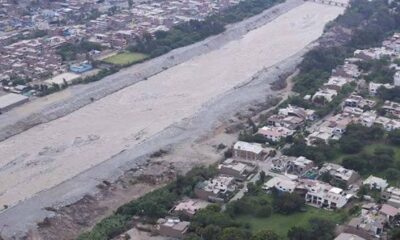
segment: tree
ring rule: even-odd
[[[294,226],[288,231],[287,236],[289,240],[308,240],[310,239],[309,232],[305,229],[301,227],[298,227]]]
[[[393,181],[396,182],[400,180],[400,170],[399,170],[395,168],[388,168],[385,172],[385,176],[389,181]]]
[[[274,232],[270,230],[263,230],[256,233],[256,234],[252,236],[251,240],[279,240],[279,236]]]
[[[361,142],[357,139],[353,138],[353,136],[344,136],[340,141],[340,148],[344,153],[348,154],[352,154],[359,153],[362,149],[364,145],[363,146],[363,142]]]
[[[219,226],[209,225],[200,231],[201,233],[202,238],[205,240],[217,240],[222,231],[220,227]]]
[[[218,227],[224,228],[229,227],[236,226],[236,224],[229,215],[223,212],[217,211],[214,209],[207,207],[207,208],[199,210],[196,214],[192,220],[192,224],[193,224],[199,227],[205,227],[209,225],[220,226]]]
[[[252,182],[249,182],[247,185],[247,191],[248,189],[247,193],[250,195],[255,195],[259,192],[259,188]]]
[[[223,240],[247,240],[248,236],[244,231],[238,228],[234,227],[228,227],[223,230],[220,238],[218,239]]]
[[[184,240],[201,240],[201,238],[194,233],[190,233],[184,237]]]
[[[396,227],[397,228],[392,229],[389,234],[390,238],[390,240],[395,240],[400,239],[400,228]]]
[[[320,177],[320,180],[327,183],[330,183],[333,178],[329,171],[325,171],[327,172],[322,173]]]
[[[257,210],[256,215],[258,217],[265,218],[271,216],[272,212],[272,207],[267,205],[268,206],[262,206]]]
[[[279,212],[285,214],[290,214],[300,210],[304,205],[304,198],[303,198],[298,195],[294,193],[288,193],[284,193],[275,195],[273,200],[274,208]]]
[[[390,132],[389,133],[387,138],[391,144],[393,144],[399,146],[400,144],[400,129],[395,129],[397,130],[394,130]]]
[[[309,220],[310,226],[310,240],[322,240],[333,239],[335,236],[335,225],[332,221],[320,218],[313,218]]]
[[[266,173],[263,171],[260,172],[259,180],[257,181],[257,185],[261,185],[265,182],[266,178]]]
[[[350,157],[345,157],[342,162],[343,167],[345,167],[345,168],[357,171],[362,171],[364,168],[366,160],[360,156],[352,156]]]

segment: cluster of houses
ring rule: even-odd
[[[262,187],[267,191],[287,192],[300,195],[308,205],[329,210],[340,209],[352,205],[352,199],[359,198],[358,193],[361,186],[365,186],[370,189],[378,192],[379,198],[383,201],[376,203],[373,198],[367,195],[363,196],[368,202],[362,205],[360,214],[353,218],[343,226],[342,232],[336,239],[341,240],[346,239],[363,240],[376,239],[382,237],[387,226],[400,226],[400,189],[389,185],[386,180],[375,176],[370,176],[365,180],[355,171],[334,163],[326,163],[319,167],[315,165],[313,161],[304,157],[292,157],[278,154],[274,149],[265,144],[253,143],[238,141],[232,146],[232,159],[228,159],[218,166],[221,175],[197,184],[195,191],[196,199],[186,200],[178,205],[173,209],[182,209],[182,206],[192,206],[196,201],[225,203],[240,187],[240,182],[245,181],[261,162],[269,167],[268,175],[272,176]],[[292,135],[298,130],[306,128],[311,132],[306,138],[306,142],[311,145],[321,141],[328,143],[329,140],[339,139],[345,132],[348,125],[354,123],[358,123],[368,127],[379,125],[388,131],[400,128],[400,103],[386,101],[381,105],[374,97],[379,87],[384,85],[370,82],[369,87],[370,97],[354,93],[343,100],[340,111],[321,120],[316,123],[317,118],[314,110],[289,105],[280,109],[276,113],[268,118],[265,126],[259,128],[256,134],[261,135],[269,142],[278,142]],[[365,50],[357,50],[352,58],[346,59],[345,64],[335,69],[326,84],[312,96],[305,96],[309,100],[322,105],[332,101],[346,85],[357,81],[362,75],[355,63],[365,59],[377,59],[388,55],[398,59],[400,55],[400,34],[396,34],[384,43],[384,47]],[[181,230],[182,223],[177,220],[167,220],[163,219],[161,224],[169,226],[176,226]],[[400,68],[393,81],[388,87],[398,86],[400,81]],[[371,91],[372,86],[377,88]]]
[[[285,108],[280,108],[278,114],[271,115],[267,120],[267,125],[263,127],[259,128],[257,134],[262,135],[266,139],[273,142],[277,142],[285,138],[294,134],[296,130],[306,125],[306,123],[315,120],[316,116],[314,110],[306,109],[299,107],[289,105]]]
[[[386,180],[372,175],[363,181],[358,173],[354,171],[333,163],[326,163],[320,168],[315,167],[313,161],[307,159],[303,157],[293,157],[282,156],[272,159],[271,172],[276,173],[275,176],[264,184],[264,188],[268,191],[274,189],[279,192],[285,192],[294,193],[304,197],[305,203],[311,206],[331,210],[339,209],[348,206],[353,198],[358,198],[357,193],[361,185],[378,192],[378,195],[384,203],[375,203],[371,196],[365,195],[364,198],[369,201],[362,205],[360,214],[341,227],[343,232],[336,239],[342,240],[357,239],[361,240],[378,239],[384,234],[384,230],[389,226],[400,226],[400,189],[396,187],[390,186]],[[323,178],[322,176],[329,173],[329,180]]]
[[[344,65],[339,66],[333,70],[328,82],[324,83],[322,87],[313,95],[309,95],[305,96],[305,100],[311,100],[314,104],[324,105],[332,101],[341,91],[345,86],[355,81],[359,77],[361,73],[358,68],[356,64],[354,64],[354,60],[350,59],[346,59]]]
[[[393,84],[384,84],[369,82],[369,90],[370,96],[362,96],[354,92],[341,103],[342,109],[334,115],[328,115],[316,124],[317,116],[314,110],[291,105],[278,109],[278,112],[268,117],[264,126],[260,127],[255,135],[263,136],[266,142],[279,142],[295,134],[297,130],[306,129],[310,134],[305,138],[307,145],[313,145],[317,143],[323,142],[327,143],[331,140],[338,140],[345,132],[348,125],[353,124],[360,124],[369,127],[377,124],[389,132],[400,128],[400,104],[395,102],[387,101],[381,106],[374,97],[380,87],[388,85],[388,89],[396,86],[400,86],[400,66],[395,65],[394,60],[400,59],[400,53],[399,49],[400,39],[400,34],[396,34],[384,42],[383,47],[364,50],[356,50],[353,57],[345,59],[344,64],[339,66],[334,69],[328,81],[313,95],[305,95],[304,100],[311,101],[318,106],[324,105],[334,100],[345,86],[354,82],[358,85],[363,85],[361,80],[363,74],[358,67],[357,62],[374,59],[379,59],[385,56],[390,56],[393,61],[391,67],[397,69],[397,73],[394,75]]]
[[[146,33],[154,34],[158,30],[168,30],[174,25],[191,20],[202,20],[207,16],[240,2],[240,0],[204,1],[197,0],[155,1],[148,1],[139,4],[135,3],[135,8],[130,7],[127,0],[83,1],[72,0],[35,2],[24,0],[18,1],[0,0],[0,62],[0,96],[7,92],[13,93],[1,99],[0,113],[27,101],[27,97],[36,96],[38,92],[33,86],[69,84],[82,74],[93,69],[91,62],[95,60],[100,60],[116,51],[122,50],[135,42]],[[93,50],[76,54],[73,62],[66,62],[58,53],[58,49],[67,44],[74,44],[83,40],[96,43],[102,46],[103,50]],[[27,5],[31,8],[28,15],[26,11]],[[14,94],[22,94],[25,96],[18,96]],[[44,34],[34,35],[39,32]]]
[[[9,80],[13,78],[36,80],[43,79],[53,74],[61,73],[67,70],[66,66],[64,66],[60,55],[56,54],[56,48],[66,41],[62,38],[53,37],[48,39],[40,38],[28,40],[22,40],[12,44],[4,46],[0,46],[0,53],[2,57],[0,60],[0,80]]]
[[[248,162],[243,162],[236,159],[226,159],[225,161],[218,165],[218,175],[213,178],[197,183],[194,190],[194,194],[195,198],[186,198],[177,203],[169,212],[169,216],[158,220],[156,228],[158,234],[168,237],[179,238],[183,238],[189,227],[191,218],[201,209],[205,208],[211,203],[224,203],[230,200],[243,186],[243,182],[256,173],[257,169],[256,165]]]
[[[268,191],[288,192],[297,194],[304,198],[306,204],[316,207],[331,210],[353,206],[353,198],[359,198],[358,192],[362,185],[376,192],[380,202],[368,195],[362,196],[367,204],[362,205],[360,214],[353,218],[341,227],[342,233],[335,239],[340,240],[361,240],[378,239],[384,237],[389,227],[400,226],[400,189],[392,186],[384,179],[374,176],[370,176],[363,181],[357,172],[334,163],[326,163],[318,167],[310,160],[304,157],[293,157],[282,155],[276,157],[272,154],[268,154],[268,144],[246,143],[239,142],[234,145],[234,157],[242,157],[248,160],[267,160],[271,165],[269,174],[273,177],[264,184],[264,189]],[[330,79],[313,95],[305,96],[305,100],[309,100],[318,105],[323,105],[333,101],[343,88],[348,84],[357,83],[359,89],[363,87],[362,73],[358,68],[356,62],[381,58],[388,55],[392,61],[391,67],[397,71],[393,79],[393,83],[385,84],[372,82],[368,83],[368,90],[366,94],[354,92],[342,101],[340,110],[322,119],[317,119],[314,111],[290,105],[277,110],[279,111],[267,119],[266,126],[259,128],[257,134],[264,136],[267,140],[275,142],[292,135],[297,131],[305,128],[310,133],[305,139],[307,144],[312,145],[318,142],[327,142],[340,139],[350,124],[360,124],[367,127],[377,125],[388,131],[400,129],[400,103],[391,101],[381,101],[375,97],[380,87],[392,88],[400,86],[400,66],[396,65],[394,59],[400,59],[400,34],[396,34],[383,43],[383,47],[355,51],[353,58],[346,59],[345,64],[333,70]],[[245,145],[249,147],[235,147]]]
[[[194,19],[201,20],[208,15],[238,3],[239,0],[208,1],[188,0],[179,0],[171,2],[148,1],[137,5],[133,8],[129,8],[127,0],[85,1],[72,0],[47,3],[38,3],[31,7],[32,11],[26,16],[26,7],[30,5],[30,1],[14,1],[2,0],[0,6],[0,18],[5,20],[0,22],[0,54],[4,57],[0,58],[0,81],[17,78],[22,79],[41,80],[70,70],[55,49],[67,43],[75,43],[83,39],[100,44],[108,49],[119,50],[124,49],[145,33],[153,33],[159,30],[167,30],[176,24]],[[46,32],[46,36],[30,37],[34,32],[40,30]],[[77,61],[89,60],[87,54],[78,54]],[[90,53],[94,59],[102,53],[94,52]],[[98,13],[91,16],[86,16],[91,12]]]
[[[278,174],[264,184],[264,189],[268,190],[275,189],[282,192],[296,193],[304,197],[306,203],[313,206],[329,209],[338,209],[344,207],[347,203],[354,195],[355,184],[361,179],[357,172],[343,167],[337,164],[329,163],[324,164],[321,168],[316,167],[312,161],[303,157],[289,157],[285,155],[272,159],[271,171]],[[329,174],[329,180],[324,179],[325,183],[322,180],[324,174]]]
[[[378,197],[382,199],[383,203],[377,203],[368,196],[364,196],[364,198],[370,200],[370,201],[362,205],[360,214],[352,219],[346,224],[343,227],[344,234],[348,234],[356,236],[358,237],[354,239],[367,239],[365,240],[374,239],[378,239],[384,236],[386,227],[396,227],[400,226],[400,189],[395,187],[387,187],[389,186],[388,182],[384,179],[372,175],[363,181],[363,185],[369,187],[369,189],[374,190],[378,193]]]

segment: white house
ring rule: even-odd
[[[377,189],[383,191],[389,185],[387,181],[387,180],[377,177],[370,175],[367,179],[363,181],[363,185],[367,185],[372,189]]]
[[[396,86],[400,86],[400,71],[399,71],[395,73],[394,78],[394,85]]]
[[[336,209],[341,208],[346,205],[349,200],[351,196],[347,194],[340,188],[334,187],[328,184],[317,181],[308,183],[310,185],[306,185],[307,191],[305,198],[306,203],[314,206],[327,208],[332,209]]]
[[[285,127],[278,127],[270,126],[266,126],[261,128],[260,128],[257,133],[258,134],[263,135],[265,138],[275,142],[281,140],[281,139],[291,135],[295,132]]]

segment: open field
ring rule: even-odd
[[[395,154],[394,159],[395,157],[396,165],[397,163],[400,167],[400,147],[386,143],[376,142],[378,143],[369,144],[365,146],[364,147],[359,154],[352,154],[338,153],[338,155],[334,160],[334,162],[340,163],[342,162],[344,158],[358,155],[363,153],[372,154],[373,154],[376,149],[379,148],[389,148],[393,150]]]
[[[148,58],[148,56],[144,54],[138,53],[122,52],[124,53],[119,53],[115,55],[108,57],[103,60],[104,62],[113,64],[118,65],[126,65],[135,63],[143,60],[147,58]]]
[[[328,219],[337,223],[341,222],[342,216],[340,213],[327,211],[328,210],[319,209],[312,207],[308,206],[306,207],[307,211],[305,212],[301,212],[288,215],[274,214],[267,218],[258,218],[251,216],[242,216],[236,219],[244,224],[249,223],[251,231],[256,232],[261,230],[268,229],[272,230],[278,234],[286,240],[287,233],[291,228],[295,226],[300,227],[307,227],[310,219],[315,218],[321,218]]]
[[[228,108],[233,110],[243,101],[263,100],[274,93],[264,88],[253,89],[251,93],[240,89],[252,81],[252,77],[261,70],[271,68],[276,71],[285,67],[274,67],[290,58],[300,53],[320,36],[326,23],[344,11],[342,8],[307,2],[274,19],[269,23],[247,33],[240,38],[231,41],[214,50],[195,57],[185,62],[121,90],[88,105],[70,114],[50,122],[33,127],[0,143],[0,205],[14,206],[19,202],[34,196],[38,198],[51,188],[57,189],[48,193],[63,205],[65,198],[70,202],[88,191],[88,187],[107,176],[120,173],[122,162],[134,164],[136,157],[163,146],[174,140],[187,140],[181,135],[188,134],[193,138],[199,137],[209,131],[210,123],[215,122]],[[141,73],[133,70],[140,69],[140,64],[135,68],[127,69],[109,77],[109,80],[135,77]],[[6,221],[13,223],[15,228],[20,219],[14,219],[21,215],[13,213]],[[232,92],[236,94],[227,102],[216,102],[224,95]],[[26,209],[37,205],[34,201],[24,205],[24,213],[34,218]],[[15,209],[11,208],[0,214],[0,219],[9,212]],[[171,134],[177,137],[171,140]],[[195,122],[200,118],[201,122]]]

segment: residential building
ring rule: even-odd
[[[340,92],[340,91],[343,87],[345,85],[355,80],[351,78],[347,78],[338,76],[331,76],[328,81],[329,82],[324,83],[324,88],[335,90],[335,91]]]
[[[354,56],[364,60],[380,59],[385,56],[389,56],[393,54],[393,51],[385,48],[384,47],[381,47],[377,48],[372,48],[361,50],[355,50],[354,55]]]
[[[266,182],[263,187],[264,189],[269,190],[274,188],[279,191],[282,192],[287,192],[291,193],[295,191],[298,184],[297,182],[289,179],[283,176],[276,176]]]
[[[286,116],[278,114],[277,115],[273,115],[267,119],[268,126],[269,125],[271,125],[275,127],[284,127],[293,130],[297,129],[305,123],[305,120],[302,118],[295,116]]]
[[[279,109],[279,115],[288,116],[295,116],[299,118],[301,118],[305,121],[311,121],[315,120],[316,116],[315,114],[315,110],[300,108],[302,107],[293,106],[289,104],[286,108],[283,108]]]
[[[170,212],[175,214],[178,215],[183,214],[191,218],[192,217],[196,214],[198,210],[206,208],[209,204],[209,202],[203,200],[195,199],[186,199],[179,202],[179,203],[172,208]]]
[[[394,76],[394,86],[400,86],[400,71],[397,71]]]
[[[338,114],[331,117],[326,120],[326,126],[332,128],[333,128],[333,132],[336,134],[341,135],[346,131],[347,126],[354,122],[355,122],[355,118],[352,116],[347,114],[341,113],[343,114]]]
[[[339,139],[339,137],[334,133],[334,129],[329,127],[321,126],[323,127],[320,127],[310,134],[306,139],[308,145],[312,145],[319,141],[327,143],[332,139]]]
[[[382,107],[386,112],[392,115],[397,118],[400,118],[400,104],[395,102],[389,101],[385,101],[384,105]]]
[[[343,167],[340,165],[332,163],[325,163],[320,170],[320,174],[327,172],[333,177],[333,181],[344,184],[347,186],[354,183],[358,180],[360,179],[360,175],[356,172],[353,170],[347,169]]]
[[[263,160],[263,158],[266,154],[261,144],[255,143],[251,143],[240,141],[239,141],[234,144],[233,149],[233,155],[234,159],[253,160]]]
[[[349,107],[358,108],[362,109],[371,108],[374,106],[375,106],[376,102],[372,100],[366,99],[358,95],[352,94],[346,100],[345,98],[344,105],[345,107]]]
[[[373,96],[377,95],[379,88],[383,87],[389,89],[393,88],[394,86],[389,84],[385,84],[370,82],[369,85],[369,94]]]
[[[350,116],[359,117],[363,114],[363,110],[361,108],[355,107],[349,107],[347,106],[343,108],[343,113]]]
[[[156,222],[158,222],[157,229],[160,235],[168,237],[177,238],[183,238],[189,227],[190,223],[191,222],[183,221],[178,220],[180,219],[174,218],[168,218],[164,219],[160,219]]]
[[[284,127],[265,126],[258,130],[257,134],[259,134],[265,137],[265,138],[274,142],[280,141],[282,139],[288,136],[291,136],[294,132],[294,131],[285,127]]]
[[[400,188],[394,187],[387,187],[382,193],[382,198],[386,200],[388,204],[394,207],[399,208],[400,208]]]
[[[308,190],[306,194],[305,199],[306,203],[318,207],[332,209],[338,209],[344,207],[352,196],[347,194],[340,188],[334,187],[326,183],[321,182],[317,181],[308,180],[305,185],[305,188]]]
[[[381,207],[381,209],[379,211],[380,214],[385,217],[387,222],[391,222],[396,216],[400,214],[400,210],[399,209],[388,204],[383,204]]]
[[[288,164],[291,159],[295,159],[295,157],[292,157],[284,155],[280,155],[279,157],[275,157],[271,159],[271,167],[270,171],[277,173],[285,173],[287,170]]]
[[[227,200],[236,189],[235,181],[233,177],[223,176],[218,176],[214,178],[197,184],[194,191],[197,198],[208,201],[215,202],[223,202]]]
[[[351,219],[349,223],[347,225],[349,231],[350,229],[359,234],[364,234],[367,236],[378,236],[382,234],[386,220],[387,219],[383,216],[379,214],[374,210],[372,211],[366,211],[366,213],[361,213],[363,214],[359,217],[358,217]]]
[[[228,159],[223,162],[223,163],[218,165],[218,170],[220,174],[231,176],[235,178],[237,180],[242,181],[246,179],[250,174],[256,171],[256,166],[251,164],[247,163],[240,162],[233,159]]]
[[[361,237],[354,234],[348,233],[342,233],[338,235],[334,240],[366,240],[366,239]]]
[[[338,94],[338,93],[336,90],[332,89],[320,89],[313,95],[312,100],[315,103],[324,105],[325,104],[332,101]]]
[[[314,167],[314,162],[302,156],[301,156],[291,160],[289,160],[286,169],[287,167],[287,172],[291,174],[300,175],[304,174],[307,171]]]
[[[357,65],[351,62],[349,58],[345,59],[345,64],[337,67],[337,68],[332,71],[332,76],[337,76],[347,78],[355,78],[359,77],[361,73],[360,72]]]
[[[377,177],[370,175],[367,179],[363,181],[363,185],[366,185],[370,187],[370,189],[377,189],[383,191],[387,188],[389,184],[388,184],[387,180]]]
[[[375,124],[382,126],[386,131],[390,131],[395,130],[400,128],[400,120],[396,119],[393,119],[385,117],[380,116],[375,119]]]
[[[374,111],[367,111],[360,115],[360,116],[358,120],[358,124],[359,123],[364,126],[369,127],[370,127],[375,124],[375,123],[377,116],[376,112]]]

